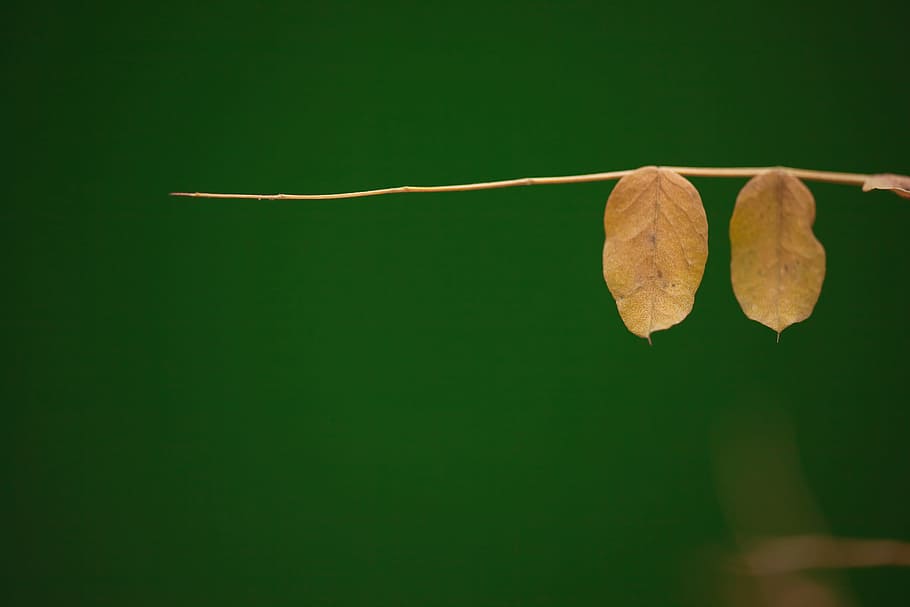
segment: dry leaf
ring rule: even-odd
[[[625,325],[633,334],[649,339],[652,332],[668,328],[682,321],[692,309],[695,294],[703,275],[708,253],[706,215],[698,192],[690,182],[670,170],[654,167],[643,167],[622,178],[609,196],[604,216],[605,240],[603,255],[604,277]]]
[[[885,190],[890,190],[899,196],[910,199],[910,176],[891,174],[877,174],[870,175],[863,185],[863,191],[868,191],[876,189]]]
[[[799,179],[782,170],[772,170],[757,176],[750,180],[739,193],[730,224],[732,285],[735,295],[747,317],[757,321],[780,333],[790,325],[808,318],[817,302],[825,275],[825,250],[812,232],[815,215],[815,203],[812,194]]]

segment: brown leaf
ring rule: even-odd
[[[747,317],[757,321],[780,333],[790,325],[808,318],[817,302],[825,275],[825,250],[812,232],[815,215],[815,203],[812,194],[800,180],[783,170],[772,170],[752,178],[739,193],[730,224],[732,285],[735,295]]]
[[[654,167],[643,167],[620,179],[608,199],[604,216],[605,240],[603,255],[604,277],[625,325],[633,334],[649,339],[652,332],[668,328],[682,321],[691,312],[695,294],[703,275],[708,253],[706,215],[698,192],[690,182],[670,170]]]
[[[890,190],[899,196],[910,199],[910,176],[891,174],[877,174],[870,175],[863,185],[863,191],[868,191],[876,189],[885,190]]]

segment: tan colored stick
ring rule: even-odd
[[[360,191],[329,194],[235,194],[192,192],[172,192],[172,196],[203,198],[273,200],[314,200],[352,198],[401,193],[457,192],[513,187],[519,186],[564,184],[604,181],[620,179],[634,170],[615,171],[567,176],[543,177],[532,177],[477,183],[437,186],[402,186]],[[698,167],[664,167],[684,176],[750,178],[769,170],[784,170],[801,179],[840,184],[863,186],[873,175],[854,173],[848,173],[781,167],[750,167],[728,168]]]

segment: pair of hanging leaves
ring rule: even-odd
[[[603,258],[604,277],[628,330],[650,341],[650,334],[679,323],[690,313],[703,276],[708,253],[706,214],[699,193],[689,181],[669,169],[645,166],[620,179],[609,197],[604,215],[605,239]],[[739,193],[730,223],[732,287],[744,314],[779,333],[792,324],[807,319],[818,300],[825,272],[825,251],[811,230],[815,217],[815,204],[812,194],[800,180],[784,170],[770,170],[751,179]]]

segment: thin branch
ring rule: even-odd
[[[816,535],[797,535],[799,536],[780,537],[763,540],[745,554],[743,559],[750,573],[754,575],[774,575],[812,569],[824,569],[893,566],[910,566],[910,543],[887,539],[872,540],[868,539],[853,539]]]
[[[545,177],[532,177],[477,183],[439,186],[400,186],[361,191],[329,194],[237,194],[190,192],[172,192],[172,196],[226,199],[281,200],[314,200],[352,198],[401,193],[455,192],[492,189],[520,186],[565,184],[617,180],[629,174],[634,170],[615,171],[567,176]],[[750,167],[728,168],[698,167],[662,167],[684,176],[709,177],[749,178],[770,170],[784,170],[799,178],[807,180],[840,184],[862,186],[870,178],[868,174],[834,172],[783,167]]]

